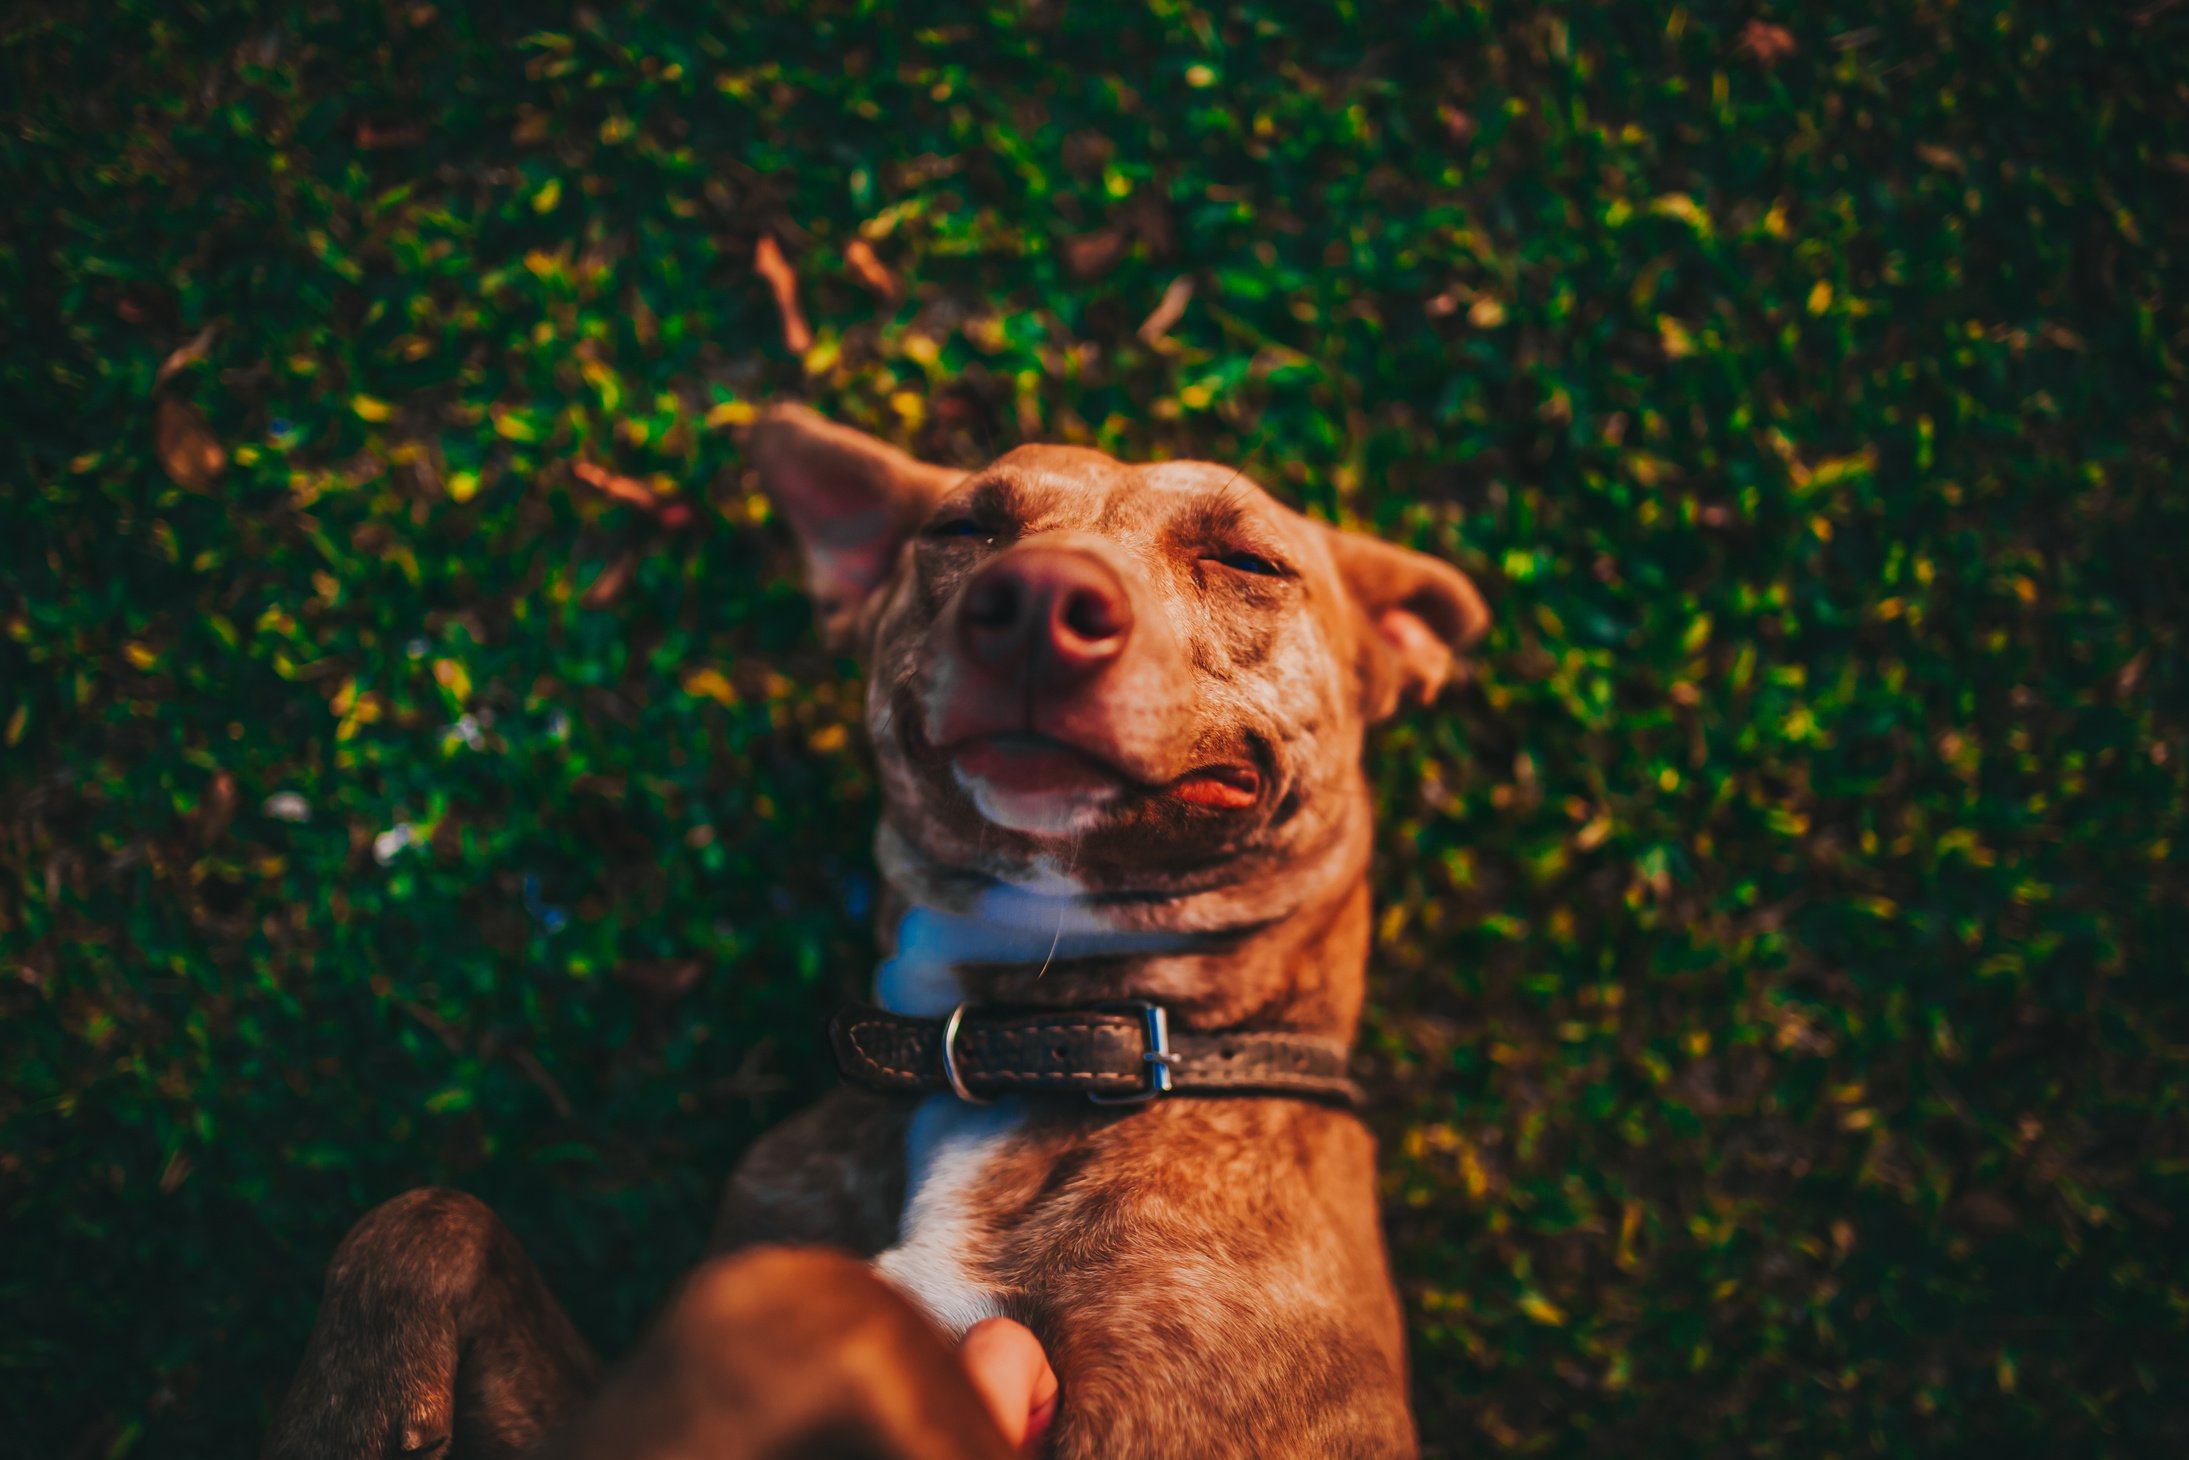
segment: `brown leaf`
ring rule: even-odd
[[[528,1048],[522,1045],[516,1045],[509,1048],[506,1052],[529,1082],[544,1094],[559,1117],[566,1120],[572,1117],[574,1109],[566,1094],[558,1083]]]
[[[125,287],[115,305],[117,315],[129,324],[152,327],[166,327],[172,322],[173,302],[164,292],[143,284],[133,284]]]
[[[1076,279],[1089,280],[1098,277],[1113,267],[1123,255],[1128,237],[1123,229],[1113,225],[1094,232],[1065,239],[1061,244],[1066,271]]]
[[[899,283],[895,276],[882,262],[870,244],[864,238],[854,238],[844,249],[844,262],[861,284],[885,302],[895,302],[899,293]]]
[[[1175,228],[1167,201],[1153,190],[1145,189],[1135,193],[1106,226],[1094,231],[1061,239],[1060,248],[1067,271],[1076,279],[1092,279],[1106,273],[1122,259],[1128,246],[1136,239],[1145,246],[1150,257],[1160,259],[1169,256],[1175,248]]]
[[[2012,1205],[1998,1192],[1989,1190],[1972,1190],[1958,1197],[1950,1206],[1949,1215],[1964,1224],[1986,1230],[2001,1231],[2010,1229],[2017,1223],[2017,1215]]]
[[[593,463],[580,460],[571,463],[572,474],[582,482],[616,500],[652,513],[658,510],[661,501],[648,485],[634,478],[610,471]]]
[[[1140,325],[1137,334],[1141,342],[1152,345],[1160,341],[1182,317],[1193,293],[1193,283],[1189,277],[1180,276],[1171,282],[1153,311]]]
[[[426,133],[424,127],[415,123],[404,123],[381,125],[368,120],[358,122],[355,132],[356,145],[363,151],[385,150],[410,146],[424,140]]]
[[[572,474],[579,480],[617,501],[644,511],[663,527],[673,532],[690,528],[697,519],[691,505],[680,498],[656,492],[646,483],[635,478],[608,470],[593,463],[580,460],[571,463]]]
[[[191,490],[205,490],[221,477],[227,464],[227,455],[195,408],[177,396],[161,394],[156,405],[155,442],[157,454],[166,473],[177,484]]]
[[[704,973],[704,965],[700,959],[666,959],[624,962],[618,966],[614,975],[619,981],[648,997],[664,1002],[680,999],[697,987]]]
[[[520,146],[534,146],[545,142],[549,137],[552,115],[548,110],[527,104],[520,104],[517,111],[518,121],[512,132],[512,142]]]
[[[620,599],[633,581],[641,555],[635,549],[626,551],[609,565],[580,598],[582,605],[589,609],[602,609],[610,606]]]
[[[171,352],[156,371],[154,390],[162,389],[176,375],[188,367],[205,359],[219,328],[216,323],[207,325],[188,341]]]
[[[1123,222],[1147,248],[1151,256],[1158,258],[1167,257],[1173,250],[1175,243],[1175,229],[1168,204],[1159,193],[1151,189],[1143,189],[1135,193],[1125,209]]]
[[[1793,34],[1784,27],[1758,19],[1752,19],[1745,25],[1736,42],[1735,50],[1767,68],[1796,53],[1799,48]]]
[[[238,795],[237,783],[230,773],[224,770],[214,776],[195,814],[194,829],[201,840],[206,843],[216,842],[231,824],[237,807]]]
[[[1098,176],[1114,154],[1115,146],[1107,136],[1091,130],[1083,130],[1067,135],[1062,146],[1062,159],[1066,167],[1076,176],[1084,180]]]
[[[1930,166],[1964,176],[1967,170],[1966,163],[1958,153],[1941,145],[1929,143],[1918,143],[1914,149],[1917,156]]]
[[[763,234],[755,247],[753,269],[772,289],[781,319],[784,344],[792,353],[802,356],[812,347],[813,337],[798,300],[796,275],[773,235]]]

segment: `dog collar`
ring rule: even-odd
[[[1363,1094],[1348,1074],[1349,1054],[1343,1042],[1317,1036],[1282,1032],[1171,1033],[1165,1008],[1149,1000],[1131,1000],[1085,1007],[1034,1009],[960,1005],[946,1018],[913,1017],[868,1005],[850,1005],[832,1020],[829,1033],[840,1073],[849,1081],[872,1089],[902,1093],[951,1093],[976,1104],[1011,1095],[1069,1095],[1101,1104],[1134,1104],[1172,1095],[1289,1097],[1321,1100],[1359,1108]]]

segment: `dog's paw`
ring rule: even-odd
[[[435,1333],[414,1322],[401,1335],[348,1333],[324,1327],[316,1334],[295,1381],[276,1414],[262,1453],[264,1460],[444,1460],[455,1432],[457,1344],[452,1324]]]
[[[499,1225],[484,1205],[460,1193],[428,1189],[407,1193],[375,1208],[344,1238],[330,1267],[321,1311],[294,1382],[277,1412],[262,1453],[269,1460],[441,1460],[455,1438],[461,1322]]]

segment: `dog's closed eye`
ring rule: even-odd
[[[933,538],[987,537],[993,535],[981,522],[970,516],[960,515],[946,517],[930,524],[924,530],[924,535]]]
[[[1261,576],[1280,577],[1292,576],[1291,571],[1269,558],[1247,550],[1234,550],[1211,556],[1212,560],[1235,571]]]

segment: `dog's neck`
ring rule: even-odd
[[[1088,893],[1061,867],[1042,868],[1013,882],[935,862],[885,818],[876,843],[884,890],[880,903],[884,957],[876,978],[876,999],[898,1013],[939,1017],[960,1002],[1068,1006],[1142,997],[1162,1003],[1182,1027],[1215,1030],[1249,1027],[1311,1032],[1351,1040],[1363,1001],[1369,933],[1366,806],[1318,849],[1178,895],[1155,889]]]

